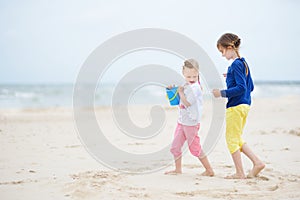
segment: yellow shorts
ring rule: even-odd
[[[240,105],[233,107],[227,108],[226,111],[226,140],[228,148],[231,154],[237,151],[238,150],[242,151],[242,147],[245,142],[242,138],[242,135],[243,131],[246,121],[250,107],[249,105],[245,104],[240,104]]]

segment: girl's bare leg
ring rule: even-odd
[[[175,170],[165,172],[165,174],[174,175],[183,173],[182,172],[182,163],[181,165],[182,161],[182,157],[180,156],[179,158],[175,159]]]
[[[244,179],[246,178],[244,173],[243,168],[241,156],[240,150],[235,151],[237,152],[232,153],[232,159],[233,159],[236,170],[236,173],[230,176],[224,177],[227,179]]]
[[[205,168],[205,172],[202,173],[203,176],[214,176],[214,172],[208,160],[207,156],[203,156],[205,157],[198,157],[200,161],[204,167]]]
[[[255,155],[247,144],[245,144],[242,146],[242,150],[245,155],[251,160],[253,164],[253,168],[252,169],[247,176],[249,178],[251,178],[257,176],[261,170],[262,171],[265,167],[265,164]]]

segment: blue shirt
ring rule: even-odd
[[[246,104],[251,105],[251,92],[252,92],[254,88],[253,79],[252,81],[250,70],[244,58],[238,58],[234,60],[232,64],[228,69],[226,79],[227,90],[221,90],[221,96],[223,97],[227,97],[228,101],[226,106],[227,108],[235,106],[242,104]]]

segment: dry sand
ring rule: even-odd
[[[204,177],[200,176],[203,169],[198,160],[187,152],[183,158],[183,175],[164,175],[164,171],[172,169],[172,165],[162,170],[141,175],[135,174],[128,174],[112,170],[98,163],[85,149],[78,138],[71,110],[62,108],[30,110],[0,110],[0,199],[6,200],[27,199],[119,199],[249,199],[300,199],[300,97],[295,96],[272,99],[254,99],[245,130],[244,137],[250,146],[266,164],[266,168],[257,178],[242,180],[225,180],[225,176],[234,172],[234,168],[230,155],[227,150],[223,133],[214,150],[208,157],[216,173],[215,177]],[[109,139],[119,148],[123,148],[130,152],[146,152],[157,149],[171,142],[173,133],[176,123],[177,113],[176,109],[166,109],[167,115],[166,125],[162,135],[165,139],[160,138],[147,141],[140,141],[128,139],[120,134],[115,134]],[[113,122],[109,108],[100,108],[96,110],[99,121],[104,122],[103,129],[108,135],[118,131]],[[138,112],[132,111],[132,118],[139,124],[144,122],[149,124],[149,107],[138,107]],[[209,122],[209,108],[204,115],[200,137],[203,138]],[[245,170],[251,170],[251,163],[243,156]]]

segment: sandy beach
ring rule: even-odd
[[[257,178],[242,180],[227,180],[223,177],[234,172],[234,166],[225,144],[224,131],[213,152],[208,157],[216,173],[215,177],[204,177],[200,175],[203,169],[198,160],[188,152],[183,155],[183,175],[164,175],[164,171],[172,169],[173,165],[152,173],[138,174],[130,174],[112,170],[96,161],[86,150],[78,137],[71,109],[64,108],[42,109],[1,109],[0,117],[0,199],[7,200],[32,199],[79,199],[109,199],[202,199],[300,199],[300,103],[300,96],[288,96],[277,98],[260,98],[254,99],[245,130],[244,138],[257,155],[266,163],[266,167]],[[111,139],[117,147],[124,148],[129,151],[148,151],[158,148],[171,142],[177,118],[177,109],[167,109],[167,123],[163,131],[165,140],[139,141],[122,139],[123,136],[114,135]],[[108,108],[98,108],[97,112],[99,121],[104,121],[106,133],[117,131]],[[147,123],[147,115],[149,111],[147,107],[139,107],[136,120]],[[200,139],[207,128],[205,124],[209,124],[208,109],[203,117],[203,126],[200,132]],[[243,157],[246,171],[251,169],[251,162]]]

